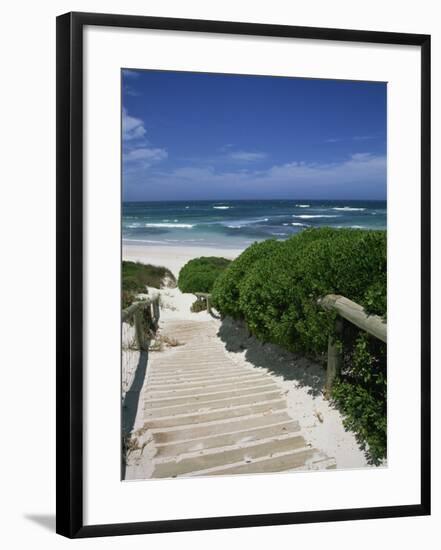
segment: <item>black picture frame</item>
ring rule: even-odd
[[[56,61],[57,123],[56,177],[57,181],[57,216],[56,220],[57,240],[56,342],[57,346],[57,418],[56,531],[61,535],[74,538],[274,525],[430,515],[430,35],[412,34],[216,21],[89,13],[68,13],[57,17]],[[238,516],[94,525],[83,525],[83,224],[83,30],[86,25],[246,35],[421,46],[421,372],[421,488],[420,501],[411,505]]]

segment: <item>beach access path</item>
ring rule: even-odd
[[[224,475],[337,468],[337,455],[345,455],[346,467],[360,467],[366,465],[363,455],[342,425],[340,418],[321,397],[313,397],[307,383],[300,387],[291,381],[286,381],[270,369],[255,365],[264,362],[248,361],[240,343],[241,337],[231,323],[223,327],[220,320],[212,317],[206,312],[190,313],[190,305],[195,298],[191,294],[183,294],[177,289],[162,289],[161,293],[161,320],[156,344],[162,345],[162,351],[149,351],[145,378],[140,390],[132,437],[137,441],[128,457],[124,479],[170,478],[183,476]],[[309,372],[312,378],[323,369],[317,365],[301,363],[296,368]],[[269,363],[286,361],[286,356],[274,357],[274,350],[270,351]],[[234,341],[237,348],[236,352],[228,351],[228,340]],[[258,355],[264,358],[265,352]]]

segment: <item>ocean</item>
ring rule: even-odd
[[[327,226],[338,228],[386,229],[387,221],[386,201],[320,200],[303,200],[231,200],[219,201],[123,202],[122,234],[124,242],[141,245],[196,246],[228,248],[245,248],[254,242],[272,238],[284,240],[306,228]]]

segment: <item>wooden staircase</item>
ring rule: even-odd
[[[225,351],[224,345],[217,335],[218,324],[214,321],[169,321],[161,329],[161,336],[175,339],[182,344],[166,351],[150,353],[146,379],[141,394],[140,405],[143,409],[139,433],[148,442],[149,450],[140,460],[151,460],[151,478],[171,478],[183,476],[224,475],[335,468],[335,461],[309,445],[303,436],[298,421],[290,416],[285,396],[275,378],[265,369],[236,364]],[[136,469],[130,469],[130,478],[137,478]]]

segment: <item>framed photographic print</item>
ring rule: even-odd
[[[57,18],[57,532],[70,538],[421,515],[430,514],[430,37],[425,35],[70,12]]]

